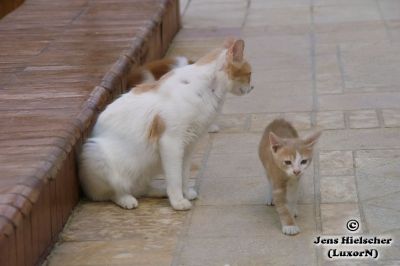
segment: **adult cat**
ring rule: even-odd
[[[244,40],[230,40],[221,48],[215,50],[198,60],[195,64],[176,69],[166,74],[157,82],[136,86],[109,105],[99,116],[90,138],[84,144],[79,158],[80,178],[84,190],[89,198],[99,201],[111,200],[123,208],[131,209],[139,206],[135,197],[146,195],[157,196],[166,192],[156,190],[149,185],[152,178],[160,174],[165,174],[167,183],[166,191],[173,208],[177,210],[188,210],[192,205],[190,201],[197,197],[196,191],[188,185],[191,155],[195,144],[201,136],[205,134],[221,108],[225,95],[229,92],[239,96],[250,92],[251,67],[243,56]]]

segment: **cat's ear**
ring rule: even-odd
[[[317,142],[323,131],[319,130],[315,132],[314,132],[308,136],[304,139],[304,143],[307,148],[312,148]]]
[[[272,151],[276,153],[279,148],[283,146],[283,140],[272,132],[270,132],[269,135],[269,140],[271,145]]]
[[[223,45],[224,48],[228,49],[232,47],[236,40],[236,38],[234,37],[227,37],[224,42]]]
[[[241,62],[243,59],[244,45],[244,41],[240,39],[239,40],[235,40],[231,47],[229,49],[229,54],[230,54],[233,61],[236,62]]]

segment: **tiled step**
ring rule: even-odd
[[[0,265],[34,265],[46,256],[79,199],[79,186],[76,173],[76,152],[89,132],[98,112],[125,90],[126,76],[130,69],[146,61],[162,57],[179,27],[179,0],[68,0],[26,0],[20,7],[0,20],[0,233]]]

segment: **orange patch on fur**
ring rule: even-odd
[[[156,82],[152,82],[154,83],[150,83],[140,84],[135,87],[132,88],[131,91],[132,92],[136,94],[146,93],[147,92],[157,90],[159,88],[159,84]]]
[[[134,67],[129,74],[127,78],[127,87],[130,88],[131,88],[143,82],[144,78],[145,78],[143,74],[143,68],[141,67]]]
[[[227,62],[227,63],[224,68],[224,69],[228,76],[231,80],[236,80],[242,83],[250,83],[251,75],[251,68],[250,64],[245,61],[241,63],[239,63]]]
[[[219,49],[215,49],[209,53],[199,59],[195,64],[198,65],[203,65],[208,64],[212,62],[217,59],[220,54],[222,51],[222,49],[218,48]]]
[[[159,115],[157,114],[154,118],[150,126],[148,137],[148,138],[150,141],[151,142],[156,142],[160,139],[166,128],[165,123]]]
[[[163,59],[155,61],[149,63],[144,66],[147,70],[151,72],[156,80],[160,79],[160,78],[173,69],[173,67],[176,63],[176,59],[174,58],[166,58],[164,59]]]

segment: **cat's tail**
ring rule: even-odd
[[[79,176],[81,183],[83,189],[87,197],[92,200],[99,201],[109,200],[112,196],[112,192],[110,188],[109,182],[107,182],[107,178],[110,173],[110,169],[106,159],[105,154],[102,150],[99,144],[93,139],[88,139],[84,144],[81,152],[79,156]]]
[[[146,83],[150,83],[158,80],[164,75],[170,71],[177,68],[183,67],[190,64],[195,62],[184,56],[176,56],[178,57],[173,57],[152,61],[140,67],[134,68],[131,71],[128,76],[127,85],[129,89],[139,84]]]

